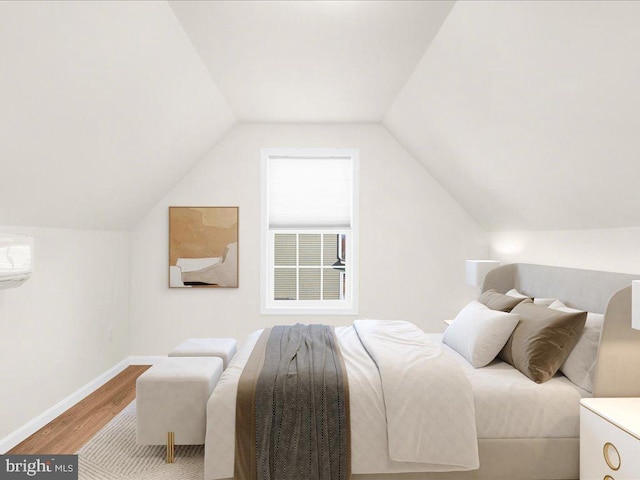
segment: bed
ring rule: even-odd
[[[351,461],[354,479],[451,480],[455,479],[498,480],[503,479],[556,480],[577,479],[579,474],[579,399],[592,395],[559,374],[539,386],[509,365],[498,360],[483,368],[475,369],[455,351],[443,344],[443,357],[463,371],[473,390],[479,469],[463,471],[434,471],[433,466],[412,462],[400,462],[390,460],[384,394],[377,385],[381,380],[377,367],[358,340],[360,335],[354,326],[335,328],[349,376],[351,404]],[[569,307],[604,314],[593,384],[593,396],[640,396],[640,372],[631,366],[640,364],[640,333],[630,328],[631,282],[640,276],[523,264],[510,264],[494,270],[485,277],[483,291],[491,289],[504,293],[513,288],[528,296],[560,298]],[[205,449],[205,480],[233,478],[235,402],[238,379],[261,332],[249,336],[223,375],[207,405],[207,429]],[[464,448],[455,438],[447,440],[452,450]],[[442,335],[434,334],[430,338],[438,343]]]

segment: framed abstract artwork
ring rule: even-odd
[[[219,288],[223,287],[238,288],[238,229],[239,207],[169,207],[169,287],[174,288]]]

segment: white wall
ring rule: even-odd
[[[498,232],[491,233],[491,258],[499,260],[504,264],[516,262],[531,263],[636,274],[640,273],[640,227],[630,228],[583,230]]]
[[[464,259],[487,256],[488,250],[487,240],[478,226],[381,125],[247,125],[237,127],[210,152],[132,231],[130,310],[130,354],[135,355],[164,354],[184,338],[202,336],[232,336],[241,340],[250,332],[266,325],[299,321],[344,324],[353,320],[352,316],[324,317],[262,316],[260,310],[260,148],[265,147],[347,147],[360,149],[360,317],[412,320],[430,332],[443,330],[442,319],[455,314],[476,292],[464,284]],[[168,289],[168,206],[239,206],[239,248],[240,268],[238,289]]]
[[[35,274],[19,288],[0,290],[0,439],[13,432],[125,358],[128,353],[128,330],[127,319],[129,268],[128,264],[129,234],[125,232],[109,232],[13,227],[1,226],[0,233],[31,233],[35,241]],[[109,344],[108,335],[109,328],[113,329],[113,341]]]

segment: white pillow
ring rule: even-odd
[[[576,345],[560,368],[560,371],[575,384],[585,390],[592,393],[593,389],[593,380],[601,331],[604,319],[604,315],[591,312],[588,312],[584,329]],[[574,312],[581,311],[566,306],[559,300],[550,305],[549,308],[567,312]]]
[[[505,293],[507,294],[504,295],[510,296],[516,298],[531,298],[524,295],[522,294],[515,289],[512,289]]]
[[[552,298],[534,298],[533,301],[534,304],[547,307],[558,299]],[[505,293],[507,295],[516,298],[531,298],[519,292],[515,289],[512,289]]]
[[[521,318],[518,314],[514,314],[492,310],[480,303],[474,300],[461,311],[444,333],[443,342],[455,350],[476,368],[482,367],[490,363],[497,355],[504,346]]]
[[[533,299],[533,303],[537,305],[542,306],[548,307],[555,302],[560,300],[554,298],[545,298],[537,297]]]

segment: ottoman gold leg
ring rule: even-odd
[[[174,432],[168,432],[167,435],[167,451],[166,462],[169,463],[174,463],[175,436]]]

